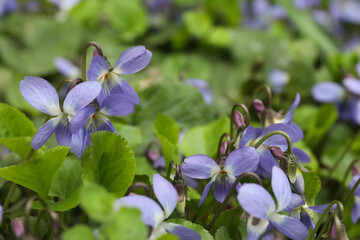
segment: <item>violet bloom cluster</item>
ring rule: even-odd
[[[117,209],[123,206],[128,207],[133,207],[137,208],[142,212],[141,217],[144,223],[152,228],[152,232],[148,239],[150,240],[154,240],[167,233],[173,234],[181,240],[200,240],[201,236],[195,231],[178,224],[165,221],[172,213],[175,209],[178,201],[178,193],[173,185],[159,174],[154,174],[153,179],[153,188],[155,195],[161,206],[151,198],[140,195],[134,195],[123,197],[117,200],[114,205],[114,208]]]
[[[342,85],[334,82],[323,82],[319,83],[313,87],[312,91],[312,95],[314,99],[320,102],[325,103],[334,103],[338,107],[339,115],[342,120],[349,121],[349,120],[358,125],[360,125],[360,79],[353,77],[347,77],[343,80]],[[360,63],[358,63],[356,67],[357,73],[360,78]]]
[[[83,82],[68,90],[68,91],[61,106],[60,104],[59,95],[54,87],[44,79],[37,77],[26,77],[20,83],[20,90],[23,96],[32,106],[45,113],[53,117],[44,124],[34,136],[31,143],[32,148],[36,150],[43,146],[53,133],[55,133],[55,137],[60,145],[69,146],[71,151],[79,157],[83,154],[86,145],[90,145],[90,134],[97,131],[106,131],[117,132],[107,116],[121,116],[131,114],[134,110],[134,105],[139,101],[136,93],[126,81],[117,77],[110,66],[105,69],[103,65],[95,64],[104,59],[99,56],[95,56],[88,72],[89,81]],[[133,73],[141,70],[147,66],[151,58],[151,53],[142,46],[138,46],[127,49],[119,58],[116,72],[126,74]],[[136,95],[137,101],[133,100]]]
[[[247,222],[247,240],[257,240],[264,233],[274,228],[278,230],[286,236],[292,239],[302,240],[307,238],[308,234],[308,228],[297,219],[284,215],[280,214],[290,203],[292,194],[289,182],[284,172],[275,165],[272,170],[272,176],[271,183],[272,189],[277,201],[277,205],[268,191],[258,184],[248,183],[240,187],[237,197],[238,201],[242,207],[250,216]],[[264,239],[274,239],[274,233],[268,233]]]
[[[18,8],[18,1],[16,0],[3,0],[1,1],[0,2],[0,17],[8,13],[10,13],[16,11]]]
[[[201,154],[194,155],[186,158],[182,164],[181,169],[183,175],[195,179],[206,179],[211,178],[210,182],[206,185],[201,197],[199,204],[199,207],[206,198],[212,184],[214,183],[213,191],[216,201],[223,202],[231,187],[238,176],[247,171],[255,171],[259,162],[259,156],[253,147],[246,147],[244,146],[233,151],[227,156],[225,160],[220,159],[219,163],[215,162],[211,157]]]

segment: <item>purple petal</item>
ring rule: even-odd
[[[178,237],[179,239],[180,240],[201,240],[201,236],[195,231],[193,230],[178,224],[172,223],[167,223],[165,222],[161,224],[166,230],[167,232],[172,234]]]
[[[153,179],[153,187],[155,195],[165,211],[165,218],[168,218],[174,210],[177,204],[177,200],[178,196],[177,192],[174,186],[168,181],[160,175],[158,174],[154,174]]]
[[[82,128],[83,128],[86,123],[91,116],[96,112],[94,108],[90,105],[87,106],[77,112],[75,116],[72,118],[70,123],[71,127],[70,128],[72,133],[76,133]]]
[[[331,82],[323,82],[316,85],[312,88],[312,95],[315,100],[319,102],[328,103],[336,103],[341,102],[344,96],[345,92],[342,86],[337,83]]]
[[[284,215],[274,214],[272,215],[271,215],[269,219],[272,225],[282,233],[286,236],[292,239],[300,240],[304,240],[307,238],[308,234],[308,230],[306,226],[304,224],[297,220],[293,218]]]
[[[56,90],[49,82],[44,79],[37,77],[27,76],[21,81],[19,86],[21,94],[22,94],[26,101],[30,103],[34,107],[44,113],[54,116],[61,114],[59,103],[59,97]]]
[[[286,212],[290,213],[294,211],[296,209],[306,204],[305,203],[305,202],[301,196],[295,193],[292,193],[291,196],[291,200],[287,206],[283,210]]]
[[[300,216],[300,220],[307,228],[308,230],[309,228],[314,229],[315,227],[315,225],[309,214],[308,214],[306,210],[302,210]]]
[[[264,136],[269,133],[275,131],[282,131],[286,133],[290,138],[292,142],[294,142],[299,138],[295,129],[291,126],[287,124],[279,123],[277,124],[273,124],[264,129],[265,130],[261,133],[261,137]],[[265,140],[263,144],[271,146],[272,145],[287,145],[287,142],[284,136],[277,134],[276,134]]]
[[[135,90],[131,87],[131,85],[127,83],[124,79],[120,79],[120,84],[119,84],[113,87],[112,94],[123,94],[129,97],[132,102],[136,104],[139,104],[139,97]]]
[[[238,202],[239,202],[245,211],[257,218],[266,219],[270,215],[275,212],[275,203],[270,194],[261,186],[257,184],[252,183],[248,183],[240,187],[237,197]]]
[[[205,187],[202,194],[201,198],[199,202],[199,205],[197,206],[199,206],[203,203],[207,196],[210,188],[213,182],[212,179]]]
[[[356,124],[360,125],[360,98],[358,98],[354,97],[351,101],[351,115],[353,120]]]
[[[296,171],[296,175],[295,182],[292,184],[291,185],[294,191],[295,192],[301,195],[305,194],[304,193],[305,188],[305,184],[304,179],[302,173],[298,168]]]
[[[207,179],[211,177],[214,173],[219,171],[220,169],[218,165],[213,159],[206,155],[200,154],[198,154],[185,158],[184,161],[181,166],[181,170],[183,174],[189,177],[197,179]]]
[[[299,93],[297,93],[295,99],[288,112],[291,112],[295,110],[298,106],[300,104],[301,98]]]
[[[245,145],[259,137],[262,131],[262,129],[260,128],[254,128],[253,126],[249,125],[244,132],[241,139],[239,146],[239,148],[245,146]]]
[[[76,66],[66,59],[61,57],[57,57],[56,59],[55,57],[54,63],[59,72],[66,77],[72,79],[74,79],[80,76],[81,74],[80,68]]]
[[[116,64],[114,69],[113,72],[119,74],[130,74],[135,73],[145,68],[149,63],[152,57],[152,53],[143,46],[135,46],[130,48],[129,48],[122,53],[119,57]]]
[[[257,225],[252,225],[253,220],[253,216],[250,216],[247,221],[247,240],[257,240],[263,233],[269,229],[269,221],[267,220],[260,220]],[[271,238],[269,239],[273,239],[275,238]],[[264,238],[261,239],[265,239],[265,236]]]
[[[278,164],[274,157],[272,155],[270,151],[271,150],[265,150],[260,153],[260,165],[262,169],[271,175],[273,167],[276,166],[278,166]]]
[[[330,204],[323,204],[325,205],[312,206],[307,208],[309,209],[316,213],[323,214],[326,209],[329,205]],[[337,204],[334,204],[331,208],[331,210],[335,210],[337,208]]]
[[[134,104],[128,97],[128,96],[121,94],[115,94],[105,98],[105,99],[102,103],[100,112],[101,112],[106,115],[111,116],[121,116],[131,114],[134,110]]]
[[[57,125],[59,121],[59,117],[55,118],[53,118],[46,122],[36,133],[33,138],[31,142],[31,145],[34,150],[37,150],[42,147],[45,143],[55,131]]]
[[[230,167],[233,172],[233,176],[238,176],[245,172],[249,171],[253,171],[256,170],[257,166],[258,166],[260,157],[255,148],[251,147],[241,147],[231,152],[227,158],[224,166],[224,168],[227,172]]]
[[[215,198],[217,201],[222,203],[225,200],[226,196],[228,193],[234,182],[234,180],[228,178],[228,177],[223,176],[217,178],[214,183],[214,187],[213,190]]]
[[[296,142],[302,140],[304,138],[304,134],[302,130],[298,125],[294,123],[291,123],[287,125],[290,125],[296,132],[296,136],[297,138],[292,141]]]
[[[57,125],[55,131],[55,137],[59,144],[65,146],[71,146],[72,134],[70,130],[70,124],[68,121],[66,116],[63,116],[62,118]]]
[[[343,80],[343,84],[348,91],[353,94],[356,95],[360,96],[360,80],[355,78],[348,77]]]
[[[153,200],[147,197],[140,195],[135,195],[133,196],[129,196],[123,197],[117,200],[115,204],[116,207],[126,206],[127,207],[133,207],[138,208],[141,212],[141,217],[145,224],[146,224],[152,227],[155,227],[164,220],[164,213],[160,206]]]
[[[81,130],[74,134],[72,134],[70,150],[73,154],[74,153],[79,159],[85,150],[86,145],[84,139],[85,141],[85,133],[84,129],[79,129]]]
[[[360,217],[360,197],[356,196],[355,196],[354,200],[354,204],[352,208],[351,215],[352,222],[355,224],[358,220]]]
[[[109,68],[104,58],[98,55],[96,56],[94,56],[90,64],[89,69],[87,72],[87,76],[89,81],[97,81],[101,82],[106,74],[109,73]]]
[[[70,114],[75,115],[78,111],[86,106],[96,98],[99,94],[101,90],[101,88],[98,82],[84,82],[76,86],[71,90],[70,90],[65,99],[63,105],[64,112]]]
[[[272,89],[275,94],[279,93],[283,90],[285,86],[289,81],[289,74],[281,70],[277,69],[270,71],[268,78],[269,76],[269,80],[272,86]]]
[[[310,156],[305,152],[302,150],[298,148],[293,148],[293,152],[294,154],[301,163],[307,163],[311,162]]]
[[[360,175],[357,175],[353,177],[349,184],[350,191],[352,188],[353,190],[353,188],[358,180],[360,179]],[[360,198],[360,185],[359,185],[354,193],[354,195],[359,196]]]
[[[278,207],[277,208],[277,212],[281,211],[290,203],[292,194],[291,193],[291,189],[290,184],[285,174],[279,167],[275,166],[274,166],[272,170],[272,176],[271,183],[274,194],[276,196],[277,202]]]

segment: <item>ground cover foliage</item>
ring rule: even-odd
[[[172,240],[203,239],[207,240],[250,239],[360,239],[360,34],[358,30],[360,5],[359,1],[283,0],[70,0],[66,1],[48,0],[0,0],[0,202],[1,216],[0,239],[151,239]]]

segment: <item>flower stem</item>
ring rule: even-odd
[[[323,186],[325,186],[327,182],[328,182],[334,171],[339,165],[342,161],[346,155],[350,150],[352,146],[356,140],[360,135],[360,129],[354,136],[344,150],[337,160],[333,166],[330,170],[323,183]]]
[[[268,95],[267,107],[270,108],[271,108],[272,95],[271,90],[269,86],[265,84],[262,84],[258,86],[255,90],[252,97],[252,103],[253,101],[254,100],[256,95],[261,89],[265,89]]]
[[[290,137],[284,132],[282,131],[276,130],[278,131],[273,131],[269,133],[264,136],[259,140],[258,141],[254,146],[255,149],[257,149],[263,142],[269,138],[274,135],[280,135],[284,136],[286,140],[288,145],[288,149],[286,149],[290,152],[292,152],[292,145]]]
[[[355,184],[351,191],[348,195],[344,202],[344,208],[348,202],[350,199],[350,198],[354,193],[360,184],[360,177]]]
[[[148,185],[142,182],[137,182],[133,184],[128,188],[128,189],[125,195],[126,196],[127,196],[131,193],[132,193],[133,190],[137,188],[143,188],[145,190],[148,197],[151,198],[151,191]]]
[[[83,51],[82,62],[82,67],[81,65],[82,71],[82,80],[85,81],[86,81],[86,66],[87,68],[86,62],[87,58],[86,60],[87,51],[90,46],[94,46],[97,49],[100,56],[103,57],[103,53],[101,47],[95,42],[88,42],[85,46]]]
[[[342,191],[344,187],[345,183],[346,180],[352,168],[355,163],[360,162],[360,159],[357,159],[355,160],[351,163],[347,169],[347,170],[343,178],[341,185],[338,190],[336,194],[335,195],[334,199],[337,199],[339,195]]]
[[[337,204],[339,208],[339,213],[340,219],[342,219],[343,211],[344,208],[342,203],[340,201],[336,200],[335,200],[331,202],[325,210],[319,219],[314,229],[311,233],[308,239],[314,239],[316,233],[320,227],[322,223],[326,216],[328,216],[328,212],[329,212],[333,205]]]
[[[8,192],[4,203],[3,210],[3,211],[7,210],[8,207],[10,203],[11,198],[15,190],[17,185],[16,183],[12,183],[10,188]]]
[[[224,200],[221,204],[218,210],[207,227],[207,230],[210,230],[220,215],[225,209],[230,198],[233,192],[236,188],[240,181],[244,178],[248,176],[250,176],[256,179],[259,184],[262,185],[262,181],[260,177],[255,173],[251,172],[244,172],[243,174],[239,175],[233,184],[229,191]]]

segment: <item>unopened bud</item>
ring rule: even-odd
[[[146,154],[147,159],[153,163],[155,163],[160,157],[160,153],[159,155],[158,151],[154,150],[151,150],[151,149],[147,151]]]
[[[173,184],[178,194],[178,197],[177,204],[176,208],[179,213],[184,213],[185,211],[186,201],[184,200],[190,200],[187,193],[188,187],[186,181],[183,179],[181,171],[180,165],[176,164],[173,162],[170,163],[172,164],[174,171],[175,169],[175,174]]]
[[[226,151],[228,147],[228,143],[229,142],[226,141],[222,142],[222,143],[220,147],[220,153],[221,155],[225,155],[226,153]]]
[[[235,111],[233,118],[234,122],[235,123],[237,128],[241,128],[246,126],[243,115],[238,111]]]
[[[98,49],[96,47],[93,51],[93,56],[98,56],[99,54]]]
[[[270,151],[274,158],[281,158],[283,155],[283,153],[280,147],[276,146],[272,146],[268,149],[270,149]]]
[[[358,166],[354,165],[352,167],[352,172],[353,176],[355,176],[360,175],[360,171]]]
[[[25,233],[25,229],[21,220],[19,220],[21,219],[17,217],[13,219],[12,224],[13,231],[16,237],[20,237],[21,236]]]
[[[262,101],[258,99],[254,99],[253,103],[252,103],[255,110],[259,113],[261,113],[265,111],[265,107]]]
[[[341,221],[337,215],[335,215],[334,218],[331,228],[330,233],[330,239],[336,239],[345,240],[349,240],[349,238],[348,238],[345,226],[342,221]]]

